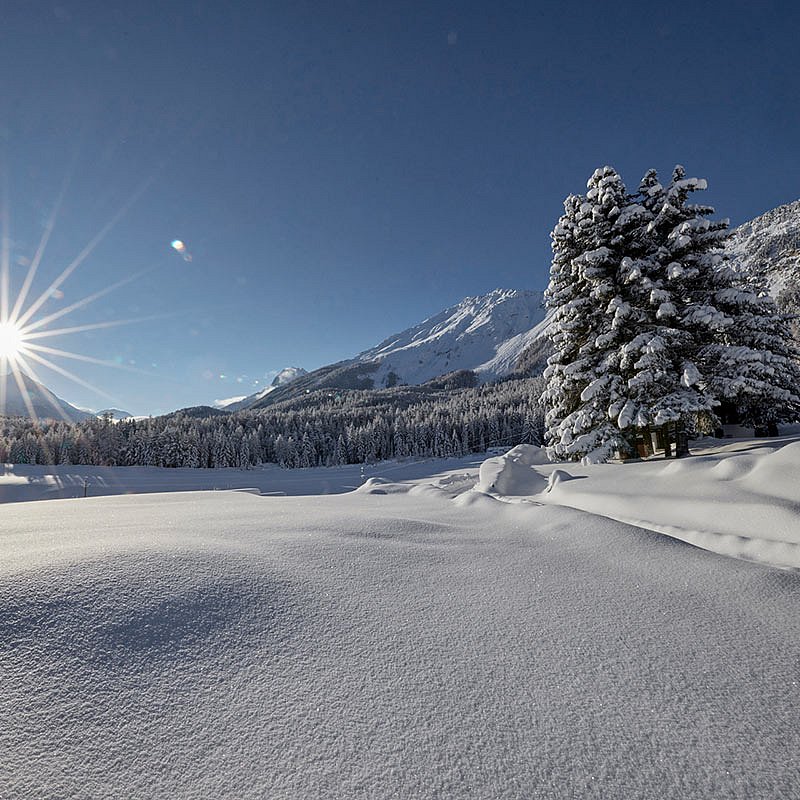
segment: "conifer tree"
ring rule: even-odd
[[[630,203],[625,187],[617,173],[609,166],[595,171],[588,183],[586,196],[569,196],[564,203],[565,212],[552,233],[553,260],[546,301],[553,314],[551,339],[555,350],[544,373],[547,385],[542,397],[547,409],[545,421],[548,452],[551,458],[604,460],[616,449],[629,447],[626,437],[609,418],[608,409],[618,399],[621,389],[614,343],[618,334],[613,320],[626,316],[625,304],[618,298],[617,267],[624,253],[624,240],[617,222],[622,214],[623,227],[628,225],[628,215],[622,213]]]
[[[640,209],[634,216],[636,224],[629,232],[618,275],[621,295],[625,298],[628,322],[625,339],[619,346],[619,366],[623,389],[608,413],[619,428],[657,426],[672,422],[684,427],[704,415],[709,415],[717,402],[712,394],[706,393],[698,363],[701,344],[709,340],[707,332],[698,327],[709,313],[719,325],[722,321],[717,311],[697,302],[700,293],[687,291],[687,280],[695,281],[697,290],[715,278],[704,268],[714,263],[718,237],[704,235],[724,229],[724,223],[711,223],[703,218],[714,209],[685,205],[689,192],[705,188],[705,181],[686,178],[682,167],[676,167],[672,182],[665,188],[660,185],[654,169],[645,174],[631,208]]]
[[[671,393],[662,392],[654,405],[656,425],[659,416],[686,420],[701,412],[718,408],[721,402],[736,409],[743,424],[757,426],[797,418],[800,408],[800,365],[790,326],[764,288],[750,284],[732,269],[722,248],[729,234],[727,220],[708,219],[715,210],[707,205],[688,203],[691,193],[706,189],[706,180],[686,177],[684,168],[678,165],[667,188],[646,188],[655,215],[647,230],[655,279],[654,292],[659,305],[657,316],[670,325],[665,330],[673,336],[669,350],[680,358],[673,366],[672,377],[679,373],[681,386]]]
[[[747,286],[727,264],[722,248],[727,235],[728,220],[712,220],[713,208],[688,202],[692,193],[706,188],[705,180],[688,177],[679,165],[665,188],[652,169],[645,176],[636,195],[628,196],[618,175],[609,166],[594,172],[585,197],[567,197],[564,213],[553,232],[553,260],[546,298],[553,315],[551,338],[555,349],[545,372],[546,436],[550,457],[603,461],[615,450],[631,450],[632,431],[670,423],[694,429],[711,419],[722,401],[737,408],[744,423],[762,425],[800,417],[798,352],[788,322],[762,287]]]

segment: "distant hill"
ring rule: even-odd
[[[203,418],[220,416],[224,416],[230,413],[226,408],[221,409],[216,407],[205,405],[186,407],[162,416],[183,415],[181,416],[196,418]]]
[[[134,416],[129,412],[114,408],[109,408],[94,412],[94,416],[101,418],[109,416],[114,420],[117,421]]]
[[[14,374],[0,375],[0,415],[30,417],[31,408],[35,417],[77,422],[94,417],[93,413],[79,409],[54,394],[43,385],[24,375],[21,378],[25,393],[20,388]],[[5,397],[3,397],[2,386],[5,386]]]

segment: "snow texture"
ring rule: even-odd
[[[418,479],[407,491],[316,497],[259,497],[239,492],[124,496],[10,505],[3,509],[0,569],[0,798],[238,798],[610,798],[679,800],[797,796],[800,705],[795,700],[800,659],[800,577],[717,555],[597,515],[533,502],[502,503],[481,492],[457,492],[470,482],[457,472]],[[680,486],[728,487],[754,476],[733,491],[747,505],[756,486],[796,487],[799,447],[773,444],[665,464],[599,467],[620,497],[649,485],[640,509],[669,485],[669,474],[692,473]],[[546,499],[598,480],[599,472],[584,480],[557,481]],[[388,476],[370,487],[387,489],[396,478]],[[739,512],[721,504],[716,512],[733,518]]]
[[[725,248],[731,258],[739,267],[765,281],[775,297],[796,292],[800,274],[800,199],[772,210],[736,228]]]

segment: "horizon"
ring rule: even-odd
[[[7,181],[11,298],[21,287],[51,218],[56,222],[27,301],[32,302],[104,231],[80,266],[42,302],[41,314],[53,314],[136,274],[140,277],[63,318],[71,330],[56,347],[126,369],[78,360],[58,363],[113,396],[106,399],[57,372],[42,370],[43,384],[78,408],[118,407],[142,416],[254,393],[290,364],[310,370],[353,356],[471,296],[482,296],[497,286],[541,291],[547,284],[549,237],[567,194],[582,192],[592,170],[608,162],[616,167],[631,190],[652,165],[664,180],[677,162],[710,183],[704,198],[735,226],[800,197],[796,140],[800,111],[796,80],[800,59],[791,33],[800,14],[794,7],[731,5],[720,20],[713,10],[682,3],[653,10],[625,2],[611,9],[432,3],[403,12],[389,4],[238,10],[144,4],[135,10],[98,3],[25,5],[7,12],[8,45],[2,53],[0,136]],[[642,70],[640,53],[658,53]]]

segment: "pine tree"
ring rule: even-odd
[[[729,268],[721,248],[727,236],[728,220],[712,220],[713,207],[688,203],[691,194],[706,188],[705,180],[688,177],[679,165],[665,188],[653,169],[645,175],[635,196],[628,196],[618,175],[608,167],[596,171],[589,182],[586,197],[567,197],[564,214],[553,232],[553,260],[546,302],[553,311],[552,339],[555,351],[545,372],[546,436],[550,457],[604,461],[613,450],[631,450],[635,430],[666,425],[692,429],[708,428],[721,401],[735,407],[744,423],[764,425],[800,416],[800,362],[788,322],[762,287],[743,285],[741,276]]]

